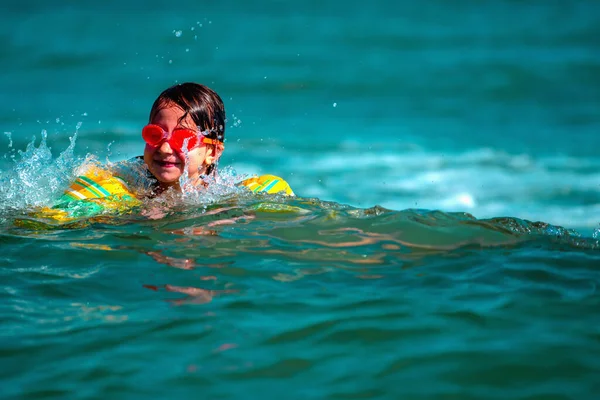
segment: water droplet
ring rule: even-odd
[[[9,143],[8,147],[11,148],[13,144],[12,139],[12,133],[10,132],[4,132],[4,134],[8,137]]]
[[[237,118],[234,114],[232,114],[233,122],[233,127],[238,127],[240,126],[242,122],[241,119]]]
[[[186,48],[185,51],[188,52],[191,50],[188,48]]]
[[[333,104],[334,109],[336,106],[337,108],[337,104],[335,101]]]
[[[171,60],[167,61],[170,63],[168,64],[172,64],[173,61]]]
[[[174,30],[173,33],[174,33],[176,37],[181,37],[182,35],[182,31],[180,30]]]

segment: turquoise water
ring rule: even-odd
[[[560,3],[496,1],[425,4],[263,1],[259,2],[105,2],[86,5],[65,1],[59,6],[42,1],[7,2],[2,11],[0,134],[0,260],[1,288],[0,374],[2,398],[224,398],[595,399],[600,391],[600,298],[597,287],[600,283],[600,51],[600,4],[592,0]],[[288,179],[298,198],[257,197],[231,192],[172,199],[169,210],[159,203],[144,204],[145,211],[159,207],[165,215],[138,213],[81,220],[71,226],[49,226],[27,214],[36,207],[51,204],[89,154],[107,163],[141,154],[140,132],[156,94],[171,84],[191,80],[207,84],[222,95],[228,112],[227,145],[221,164],[228,179],[252,173],[274,173]],[[269,212],[284,205],[289,212]]]

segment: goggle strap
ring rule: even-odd
[[[202,143],[207,144],[216,145],[221,147],[225,147],[224,146],[223,142],[219,141],[219,140],[202,137],[201,140]]]

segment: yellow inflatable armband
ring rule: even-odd
[[[141,203],[129,189],[124,181],[106,170],[92,166],[81,175],[67,188],[62,196],[53,207],[44,207],[31,214],[35,217],[47,219],[62,223],[69,222],[79,218],[92,217],[107,211],[119,213],[127,212]]]
[[[69,186],[61,200],[79,200],[105,198],[111,196],[121,196],[135,197],[135,195],[131,192],[124,181],[120,178],[111,174],[109,171],[96,167],[91,167],[84,174],[80,176]]]
[[[277,176],[271,175],[261,175],[263,176],[252,177],[241,182],[239,185],[247,187],[250,190],[255,193],[265,193],[272,194],[283,193],[290,196],[294,196],[295,195],[288,183],[283,179]]]

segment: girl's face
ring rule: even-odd
[[[162,187],[168,187],[172,186],[179,187],[179,179],[187,168],[188,177],[191,183],[195,184],[199,184],[199,176],[205,172],[208,165],[216,161],[213,155],[213,150],[204,145],[189,150],[186,161],[186,155],[171,148],[167,141],[164,141],[156,147],[146,144],[144,152],[144,161],[148,167],[153,176],[160,182]],[[184,128],[196,131],[198,128],[189,116],[179,123],[180,118],[184,115],[184,111],[179,107],[175,105],[167,105],[159,110],[150,122],[161,127],[164,131],[170,134],[177,128]]]

